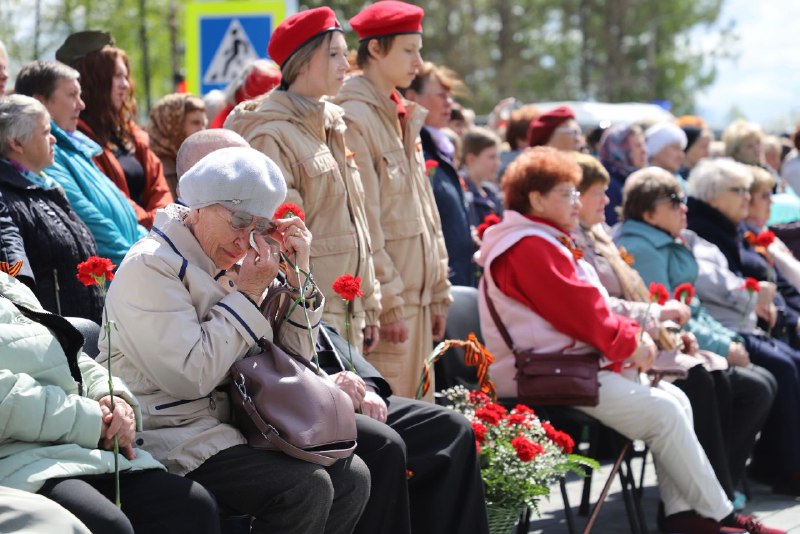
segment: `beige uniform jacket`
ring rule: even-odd
[[[243,136],[253,147],[273,159],[282,170],[288,189],[286,200],[302,207],[306,216],[306,222],[313,235],[311,250],[313,276],[328,302],[324,317],[338,327],[343,335],[344,302],[332,289],[333,280],[346,273],[362,277],[362,298],[354,300],[353,309],[356,316],[363,316],[367,325],[379,325],[380,305],[380,287],[376,279],[364,203],[364,192],[353,155],[345,146],[343,110],[328,102],[313,102],[282,91],[274,91],[263,98],[236,106],[224,125]]]
[[[229,423],[230,404],[224,387],[231,364],[255,349],[259,338],[274,339],[270,325],[257,308],[242,294],[224,287],[214,279],[220,272],[182,221],[189,209],[173,204],[157,213],[151,233],[133,246],[121,264],[110,287],[106,302],[108,317],[116,326],[111,332],[110,349],[114,374],[122,378],[140,402],[144,431],[138,434],[137,444],[178,474],[186,474],[220,451],[247,442],[242,434]],[[307,329],[296,326],[305,324],[304,310],[298,305],[280,331],[280,344],[301,355],[311,355],[311,343]],[[312,325],[319,324],[324,299],[320,297],[308,311]],[[108,337],[99,342],[101,363],[107,359]]]
[[[403,124],[399,123],[395,103],[379,92],[373,83],[358,75],[348,80],[334,101],[345,110],[347,145],[354,153],[366,195],[365,203],[371,238],[376,275],[381,285],[382,323],[391,323],[405,316],[403,307],[431,306],[432,315],[445,315],[450,302],[447,254],[441,230],[441,223],[430,183],[426,173],[419,133],[423,125],[427,110],[405,100],[408,113]]]

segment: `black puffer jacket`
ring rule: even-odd
[[[60,188],[45,189],[33,184],[4,160],[0,160],[0,214],[7,215],[0,244],[0,261],[15,262],[18,258],[29,262],[33,280],[24,275],[20,280],[30,284],[42,306],[49,311],[66,316],[84,317],[99,322],[102,309],[102,301],[96,288],[84,286],[76,277],[78,263],[97,253],[95,241],[88,229],[71,208],[68,201]]]

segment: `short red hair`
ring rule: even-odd
[[[529,195],[532,191],[537,191],[544,195],[561,183],[570,183],[577,187],[581,183],[582,173],[581,168],[570,153],[561,151],[551,147],[540,147],[525,149],[507,168],[502,179],[502,187],[506,207],[522,214],[529,214],[531,210]]]

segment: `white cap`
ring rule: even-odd
[[[191,208],[199,208],[219,203],[233,210],[242,210],[254,216],[272,219],[276,210],[286,197],[286,183],[278,166],[264,154],[250,147],[229,147],[213,151],[204,157],[188,170],[180,179],[179,186],[182,200]]]
[[[673,144],[680,144],[682,151],[686,148],[688,142],[686,134],[679,126],[669,122],[664,122],[653,125],[645,131],[645,136],[648,155],[651,157],[657,154],[667,146]]]

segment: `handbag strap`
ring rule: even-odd
[[[311,452],[296,447],[282,438],[275,427],[265,422],[259,413],[251,397],[247,396],[243,396],[243,406],[247,414],[263,436],[281,451],[290,456],[303,460],[325,466],[331,466],[340,458],[329,456],[323,453]],[[348,457],[354,452],[357,444],[353,441],[351,446],[332,451],[343,458]]]
[[[485,299],[491,316],[504,341],[512,353],[516,354],[517,350],[509,333],[499,316],[499,315],[488,292],[488,283],[485,276],[482,281],[482,287]]]

